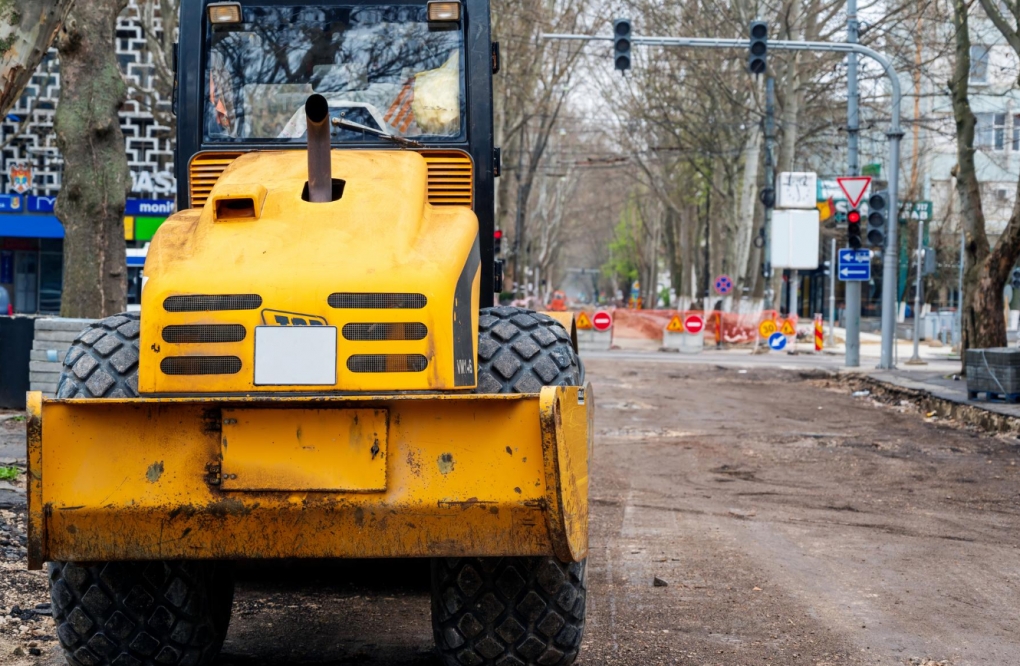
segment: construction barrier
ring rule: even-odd
[[[613,311],[614,323],[613,333],[614,339],[637,339],[662,340],[666,347],[664,332],[674,316],[680,316],[682,321],[691,315],[700,315],[704,320],[703,332],[705,344],[718,346],[747,345],[754,345],[759,335],[758,329],[761,323],[766,320],[776,321],[780,325],[784,320],[776,310],[768,310],[752,313],[705,312],[701,310],[641,310],[617,309]],[[797,317],[790,317],[792,325],[797,326]],[[679,346],[679,339],[675,344]]]

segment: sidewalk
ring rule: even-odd
[[[1020,419],[1020,404],[990,401],[982,398],[971,400],[968,396],[966,379],[954,373],[948,375],[943,372],[908,370],[899,368],[888,371],[873,371],[865,373],[866,376],[876,381],[897,387],[926,393],[937,399],[1003,416]]]

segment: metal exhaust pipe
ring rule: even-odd
[[[331,148],[329,108],[327,100],[320,94],[312,94],[307,100],[305,106],[307,130],[308,176],[308,202],[332,202]]]

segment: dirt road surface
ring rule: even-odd
[[[591,359],[587,365],[597,400],[596,443],[593,463],[589,609],[582,664],[788,665],[836,666],[866,664],[1020,665],[1020,467],[1020,441],[926,418],[910,405],[883,405],[868,397],[853,397],[846,385],[802,371]],[[345,664],[434,666],[428,615],[427,566],[421,562],[345,563],[316,562],[242,568],[230,631],[219,663],[234,666],[288,666]],[[49,618],[34,611],[47,600],[44,573],[26,573],[17,543],[24,528],[23,509],[0,512],[0,665],[61,664]],[[0,436],[10,447],[17,434],[3,430]]]

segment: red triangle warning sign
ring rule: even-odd
[[[836,179],[838,184],[846,196],[851,207],[856,208],[860,202],[871,181],[871,177],[867,176],[854,176],[852,177],[841,177]]]
[[[685,331],[681,320],[678,314],[674,314],[673,316],[667,325],[665,331],[679,333]]]
[[[796,330],[790,319],[785,319],[781,326],[780,331],[783,335],[790,336],[796,335]]]
[[[589,330],[593,328],[591,321],[588,315],[584,312],[580,312],[577,316],[575,321],[575,325],[578,330]]]

